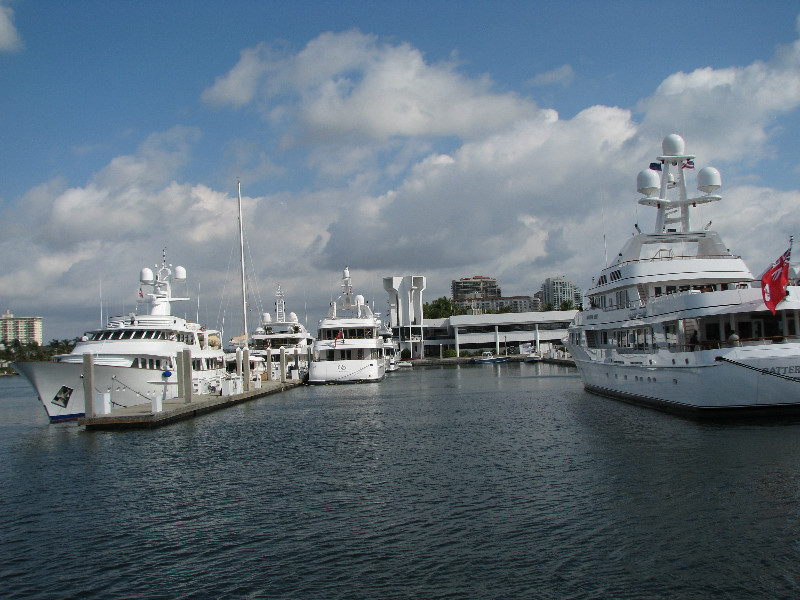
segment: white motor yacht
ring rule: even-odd
[[[171,303],[189,298],[172,297],[172,284],[186,281],[186,271],[182,266],[167,265],[165,257],[155,273],[149,268],[141,269],[141,285],[153,287],[150,293],[139,292],[139,303],[149,305],[149,312],[109,318],[104,328],[87,332],[69,354],[58,355],[48,362],[15,362],[12,366],[31,383],[52,422],[77,419],[85,415],[83,376],[83,354],[93,354],[95,394],[108,394],[111,407],[128,406],[151,402],[154,397],[172,398],[177,396],[178,383],[175,371],[177,353],[187,348],[191,350],[193,393],[219,393],[225,375],[224,358],[219,332],[171,314]]]
[[[292,369],[295,365],[296,358],[299,372],[297,376],[304,377],[308,370],[308,354],[313,338],[299,321],[295,312],[286,313],[285,306],[284,294],[279,284],[276,294],[275,311],[275,320],[269,312],[262,315],[262,323],[251,337],[252,346],[250,352],[251,357],[259,357],[263,359],[262,366],[271,365],[271,378],[276,379],[279,375],[281,348],[283,348],[287,364]]]
[[[611,265],[603,269],[587,293],[589,307],[578,313],[569,329],[567,346],[579,370],[586,389],[594,393],[695,416],[729,414],[776,414],[800,409],[800,321],[800,287],[780,285],[778,290],[789,295],[775,306],[769,303],[772,273],[788,278],[790,250],[783,254],[764,278],[765,290],[739,255],[734,255],[710,225],[697,227],[689,220],[693,208],[722,200],[716,193],[722,182],[718,171],[710,166],[697,171],[696,184],[701,195],[690,198],[687,193],[687,176],[694,171],[694,156],[686,154],[684,140],[674,133],[663,140],[661,156],[637,177],[638,191],[643,195],[638,204],[657,209],[653,233],[638,233],[627,241]]]
[[[328,316],[320,321],[316,338],[313,344],[312,358],[309,368],[309,383],[315,384],[330,383],[376,382],[384,379],[386,368],[384,357],[384,341],[380,334],[381,323],[366,304],[362,295],[353,295],[350,273],[347,267],[343,271],[341,303],[331,302]]]

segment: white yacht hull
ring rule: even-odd
[[[670,411],[703,415],[800,412],[800,343],[788,343],[677,353],[668,353],[640,356],[631,361],[601,362],[580,355],[574,358],[587,390],[599,394]]]
[[[29,381],[34,388],[51,422],[74,420],[85,416],[85,403],[83,383],[83,363],[53,362],[18,362],[11,366]],[[169,399],[177,396],[177,377],[174,372],[166,381],[162,378],[162,372],[157,370],[101,365],[94,365],[95,393],[110,393],[111,408],[144,404],[155,398]],[[193,378],[194,387],[203,393],[216,392],[221,372],[204,372],[200,378],[195,371]]]
[[[339,383],[379,382],[385,378],[385,362],[381,359],[372,359],[369,360],[312,361],[310,365],[308,383],[313,384]]]

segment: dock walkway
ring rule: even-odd
[[[301,384],[299,380],[287,380],[286,382],[274,381],[263,381],[261,388],[230,396],[210,395],[193,395],[191,403],[186,404],[183,398],[164,399],[162,412],[153,413],[150,403],[113,409],[109,414],[79,419],[77,424],[92,430],[130,429],[159,427],[204,413],[221,409],[293,388]]]

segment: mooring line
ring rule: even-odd
[[[800,378],[796,377],[792,377],[767,370],[731,360],[721,356],[714,357],[716,362],[726,362],[736,366],[738,366],[759,372],[760,373],[773,376],[793,382],[800,382]]]

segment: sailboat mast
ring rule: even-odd
[[[238,185],[238,210],[239,228],[240,246],[241,268],[242,297],[243,317],[245,348],[248,344],[247,314],[245,265],[244,258],[243,224],[242,211],[241,188],[241,183],[237,181]]]

